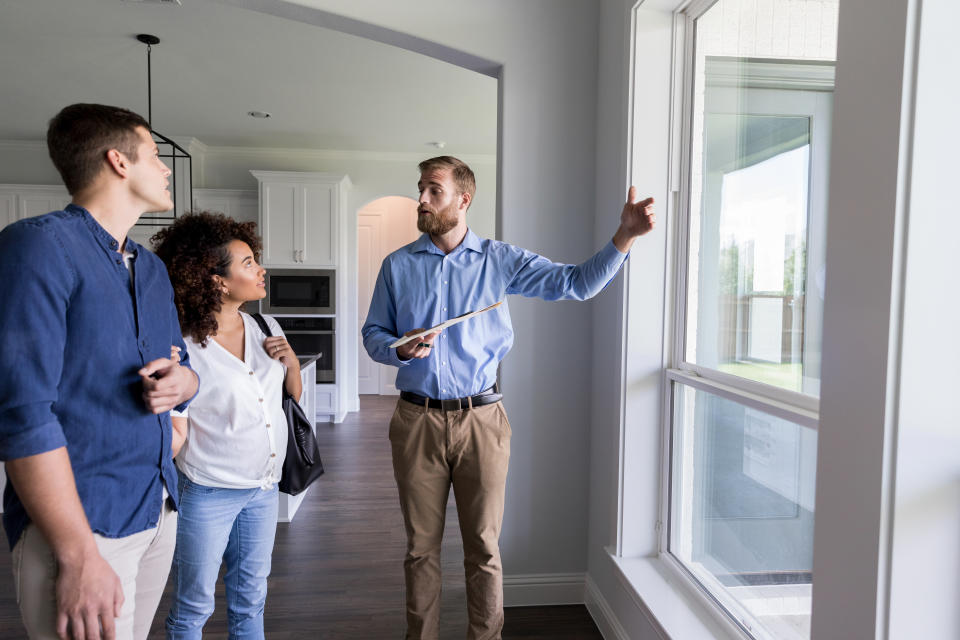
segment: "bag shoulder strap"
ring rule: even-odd
[[[251,314],[263,332],[267,337],[271,337],[272,333],[263,315],[259,313]]]

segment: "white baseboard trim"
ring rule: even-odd
[[[620,623],[613,611],[592,579],[586,575],[585,605],[605,640],[629,640],[629,636]]]
[[[584,573],[571,573],[569,574],[524,574],[504,575],[503,579],[504,601],[504,606],[508,607],[517,606],[540,606],[570,604],[584,604]]]

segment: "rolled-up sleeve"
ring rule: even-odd
[[[4,304],[0,306],[0,459],[7,460],[25,457],[56,449],[67,444],[62,428],[52,409],[58,398],[58,385],[63,368],[66,333],[66,317],[70,298],[77,281],[77,275],[55,233],[44,227],[27,221],[12,225],[0,233],[0,275]]]

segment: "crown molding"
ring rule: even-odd
[[[407,164],[419,162],[431,156],[431,152],[400,152],[357,150],[314,149],[270,147],[217,146],[207,145],[197,138],[188,136],[169,136],[192,155],[198,158],[231,157],[244,158],[259,158],[275,156],[308,160],[331,161],[341,160],[390,162]],[[0,152],[38,152],[47,153],[46,140],[0,140]],[[496,165],[496,154],[458,154],[457,157],[469,164],[478,165]],[[439,149],[433,153],[441,153]]]
[[[327,161],[344,160],[391,162],[407,164],[420,162],[430,156],[430,153],[348,150],[253,147],[209,146],[205,157],[225,156],[251,158],[256,158],[275,155],[280,157]],[[479,165],[494,165],[496,161],[496,154],[463,154],[456,156],[466,162]]]

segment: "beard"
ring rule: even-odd
[[[455,205],[451,205],[440,211],[422,214],[418,213],[417,226],[418,230],[424,233],[437,236],[443,235],[457,226],[459,220],[457,215]]]

